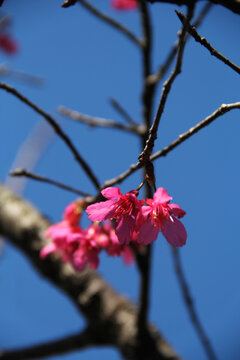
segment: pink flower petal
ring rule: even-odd
[[[131,240],[132,234],[134,229],[135,219],[130,216],[126,216],[122,217],[117,226],[116,230],[116,234],[120,243],[123,244],[129,244],[130,240]]]
[[[99,264],[99,258],[97,253],[92,252],[89,256],[89,261],[90,267],[94,270],[98,268]]]
[[[101,192],[101,193],[105,198],[113,200],[115,199],[119,199],[122,195],[122,194],[119,187],[110,187],[103,189]]]
[[[146,245],[152,243],[155,239],[156,241],[160,229],[158,226],[154,226],[152,223],[150,218],[148,218],[142,225],[139,232],[137,241],[138,243],[142,243]]]
[[[113,8],[114,8],[118,10],[127,10],[136,9],[138,5],[137,1],[133,0],[112,0],[111,4]]]
[[[175,204],[169,204],[170,210],[171,208],[171,213],[175,216],[179,218],[182,218],[186,213],[185,211],[181,209],[179,205]]]
[[[153,197],[154,201],[154,202],[163,203],[170,202],[168,201],[172,200],[172,197],[169,196],[167,190],[161,187],[159,187],[156,191]]]
[[[132,250],[129,246],[124,246],[123,251],[122,249],[121,255],[125,264],[127,265],[131,265],[135,260],[135,258],[134,254]]]
[[[108,201],[96,203],[88,206],[86,209],[86,213],[89,215],[88,218],[93,221],[103,221],[109,218],[113,217],[115,208],[116,206],[116,202],[113,200],[106,200]]]
[[[163,234],[169,243],[174,246],[181,246],[185,245],[187,237],[187,233],[185,228],[183,224],[178,220],[172,216],[168,221],[164,222],[164,225],[162,231]]]
[[[151,211],[152,210],[150,206],[142,206],[141,210],[142,214],[145,218],[145,220]]]
[[[40,254],[40,258],[43,259],[48,255],[56,250],[56,247],[54,243],[51,243],[45,246],[45,247],[41,249]]]

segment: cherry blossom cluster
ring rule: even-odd
[[[82,229],[79,223],[84,205],[84,201],[77,201],[67,206],[64,212],[63,219],[60,223],[55,224],[48,228],[45,234],[47,238],[51,238],[51,242],[42,249],[39,257],[44,258],[51,253],[54,253],[61,257],[62,261],[71,263],[74,268],[78,271],[82,271],[88,263],[92,269],[96,269],[99,264],[99,253],[104,250],[106,251],[109,256],[121,256],[126,264],[131,264],[134,260],[134,255],[130,247],[119,243],[115,231],[112,226],[111,221],[101,224],[95,222],[85,229]]]
[[[68,205],[64,212],[63,221],[52,226],[46,231],[46,237],[51,238],[51,242],[42,249],[40,255],[43,259],[49,254],[54,252],[59,255],[64,262],[69,262],[76,270],[81,271],[89,264],[92,269],[96,269],[99,264],[99,253],[104,250],[110,256],[122,256],[125,263],[130,265],[134,260],[134,255],[131,246],[131,244],[140,249],[156,240],[160,230],[170,245],[177,246],[182,246],[186,243],[187,235],[184,225],[176,218],[181,218],[185,215],[185,211],[180,208],[177,204],[170,204],[172,197],[169,196],[166,189],[159,187],[156,191],[152,199],[142,200],[138,200],[138,191],[134,190],[130,191],[123,195],[118,187],[110,187],[101,191],[102,195],[108,200],[90,205],[86,208],[86,212],[93,223],[85,229],[82,229],[79,223],[85,203],[82,199]]]
[[[159,187],[156,191],[152,199],[146,199],[146,205],[144,200],[138,200],[138,190],[133,190],[123,195],[118,187],[110,187],[105,189],[101,192],[103,196],[109,200],[93,204],[87,207],[86,212],[89,216],[89,219],[93,221],[103,221],[109,219],[115,219],[117,224],[115,231],[120,244],[129,244],[132,239],[137,243],[146,245],[152,243],[157,237],[160,231],[171,245],[176,246],[182,246],[186,243],[187,235],[184,225],[176,218],[181,218],[185,215],[185,211],[180,208],[177,204],[170,204],[172,197],[169,196],[166,189]]]

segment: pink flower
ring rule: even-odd
[[[60,255],[63,261],[66,262],[70,260],[73,252],[77,249],[79,242],[78,243],[79,236],[83,233],[80,227],[71,228],[66,222],[63,221],[54,225],[53,225],[47,229],[45,236],[52,239],[52,242],[48,244],[41,250],[40,255],[41,258],[44,258],[51,253],[54,252]],[[77,234],[77,239],[76,237]]]
[[[78,225],[81,215],[84,205],[84,201],[82,200],[78,200],[78,201],[71,203],[65,208],[63,216],[63,220],[67,222],[69,225],[73,227]]]
[[[112,0],[111,4],[113,8],[114,8],[118,10],[129,10],[136,9],[138,5],[138,2],[134,0]]]
[[[86,230],[79,238],[79,247],[74,252],[72,256],[72,260],[71,261],[73,266],[76,270],[81,271],[89,264],[92,269],[96,269],[98,267],[99,263],[99,259],[98,255],[101,250],[101,249],[98,245],[95,240],[96,235],[95,231],[91,231],[94,224],[89,226]]]
[[[40,255],[41,258],[44,258],[51,253],[57,254],[61,257],[62,261],[71,263],[74,268],[78,271],[81,271],[89,264],[91,268],[95,269],[98,267],[99,261],[98,254],[101,249],[95,241],[96,233],[92,231],[92,225],[84,231],[79,227],[71,228],[68,223],[63,221],[50,227],[46,232],[46,237],[51,237],[52,242],[47,245],[41,250]]]
[[[89,216],[89,219],[93,221],[103,221],[107,219],[116,219],[117,225],[116,230],[116,234],[120,243],[123,244],[128,244],[132,237],[134,230],[136,217],[142,206],[145,200],[137,200],[138,191],[134,190],[130,191],[123,195],[118,187],[110,187],[101,191],[102,195],[108,199],[107,201],[93,204],[87,207],[86,212]]]
[[[135,258],[134,254],[132,250],[129,245],[120,244],[114,228],[112,226],[111,222],[109,221],[104,224],[103,225],[102,230],[102,234],[106,234],[108,241],[104,244],[104,248],[109,256],[114,256],[112,257],[120,256],[122,257],[125,264],[128,265],[132,264],[134,262]]]
[[[83,206],[84,205],[82,200],[79,200],[68,205],[65,210],[63,216],[63,221],[53,225],[48,228],[45,234],[46,238],[51,238],[51,242],[42,249],[40,253],[40,257],[44,258],[51,253],[55,253],[61,256],[62,260],[65,262],[71,261],[73,254],[79,246],[80,240],[83,236],[83,231],[78,224],[80,219]]]
[[[160,230],[171,245],[178,246],[182,246],[186,243],[187,235],[184,225],[180,221],[176,219],[176,217],[180,218],[184,216],[185,212],[179,206],[175,204],[168,204],[172,198],[168,194],[166,189],[159,187],[152,198],[154,199],[147,199],[146,203],[150,206],[142,206],[142,212],[138,218],[137,222],[139,227],[138,238],[138,242],[146,245],[152,243],[157,237]]]
[[[18,48],[17,42],[13,39],[11,38],[9,34],[5,33],[1,33],[3,34],[0,34],[0,48],[5,52],[9,54],[15,54],[17,52]]]

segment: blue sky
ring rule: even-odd
[[[131,134],[125,134],[108,129],[94,129],[75,123],[58,115],[57,106],[63,105],[87,114],[123,121],[109,104],[109,97],[117,98],[138,123],[141,118],[141,57],[137,49],[123,36],[91,16],[78,5],[65,10],[60,7],[61,1],[43,0],[38,2],[5,0],[1,13],[12,15],[11,32],[20,44],[19,54],[13,58],[0,53],[0,62],[7,62],[12,69],[44,77],[43,87],[36,88],[13,78],[2,78],[56,118],[91,165],[102,182],[117,175],[136,162],[140,151],[137,138]],[[188,231],[187,245],[181,249],[181,257],[197,310],[219,358],[237,360],[240,352],[238,337],[240,329],[239,313],[240,289],[238,280],[240,243],[238,227],[239,182],[240,178],[239,161],[239,110],[233,110],[199,133],[164,158],[155,161],[156,185],[165,187],[173,198],[188,213],[183,221]],[[4,330],[0,332],[0,348],[12,348],[38,343],[69,334],[82,328],[85,323],[65,296],[34,272],[26,259],[6,243],[0,259],[0,321]],[[194,41],[190,40],[185,50],[182,73],[175,82],[164,112],[154,150],[159,150],[195,124],[210,114],[223,103],[239,102],[239,79],[235,72],[225,66]],[[183,358],[201,360],[206,358],[188,316],[174,272],[170,250],[164,238],[160,235],[154,246],[150,319],[166,337]],[[0,157],[0,180],[4,181],[22,143],[41,119],[37,114],[9,94],[1,92],[0,123],[1,128]],[[61,140],[55,137],[35,168],[35,172],[53,178],[94,194],[94,189]],[[239,36],[240,25],[238,16],[220,7],[214,7],[199,30],[217,49],[238,65],[240,59]],[[154,26],[154,70],[162,62],[175,40],[180,24],[174,12],[174,5],[150,5]],[[43,184],[29,181],[24,195],[54,222],[59,221],[66,205],[75,198],[71,193]],[[112,259],[102,256],[99,271],[115,288],[134,301],[138,298],[138,275],[135,266],[125,268],[120,259]],[[94,4],[131,28],[135,33],[140,34],[139,14],[135,12],[119,13],[110,8],[108,0],[93,0]],[[106,359],[117,360],[121,358],[113,348],[82,351],[82,357],[89,360],[102,356]],[[120,187],[123,192],[138,187],[140,180],[140,171],[126,180]],[[60,357],[71,360],[79,358],[79,353]],[[155,109],[160,99],[161,85],[156,96]],[[197,7],[198,11],[205,1]]]

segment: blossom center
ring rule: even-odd
[[[125,197],[121,197],[117,202],[117,207],[115,211],[115,217],[117,218],[122,216],[131,215],[133,213],[134,205],[132,201]]]
[[[154,221],[157,226],[162,227],[165,221],[169,219],[170,215],[168,205],[166,204],[157,204],[154,208],[152,212],[152,214]]]

